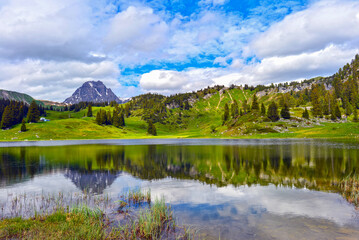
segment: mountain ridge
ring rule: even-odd
[[[122,101],[113,93],[111,89],[106,87],[102,81],[98,80],[99,81],[88,81],[82,84],[82,86],[76,89],[76,90],[72,95],[72,96],[64,100],[66,101],[62,102],[69,105],[74,104],[81,102],[96,102],[94,103],[107,102],[115,101],[118,103],[122,103]]]

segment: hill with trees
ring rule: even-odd
[[[300,137],[359,137],[358,109],[359,105],[359,81],[358,77],[359,57],[358,54],[351,62],[347,64],[331,77],[319,77],[299,82],[272,84],[268,86],[214,86],[196,91],[168,96],[152,93],[145,94],[134,97],[127,103],[120,104],[116,101],[106,102],[79,102],[75,104],[63,106],[45,106],[37,105],[41,115],[46,115],[50,122],[26,125],[26,131],[15,135],[20,129],[21,122],[25,118],[29,123],[28,111],[28,105],[19,103],[12,103],[12,106],[19,104],[26,110],[14,120],[15,110],[9,114],[9,107],[4,117],[5,107],[11,105],[9,100],[0,110],[5,128],[12,129],[1,132],[0,139],[68,139],[113,138],[169,137],[247,137],[251,138]],[[12,116],[12,124],[8,126],[7,114]]]

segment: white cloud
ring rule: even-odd
[[[13,63],[1,62],[0,65],[0,89],[7,89],[26,93],[39,99],[48,99],[62,102],[73,93],[75,89],[82,85],[85,81],[94,80],[100,80],[115,91],[120,85],[117,79],[119,72],[117,65],[110,61],[106,61],[91,63],[86,63],[78,61],[58,62],[54,61],[32,60],[25,60],[25,61]]]
[[[287,55],[300,54],[304,52],[311,52],[321,50],[331,44],[340,45],[346,44],[353,46],[358,46],[359,42],[359,1],[338,1],[326,0],[315,3],[305,10],[292,14],[288,15],[284,20],[274,24],[265,32],[259,35],[257,39],[252,42],[251,47],[253,51],[257,56],[262,57],[283,56]]]
[[[145,91],[158,93],[167,95],[182,92],[189,92],[203,88],[207,87],[207,86],[216,84],[216,82],[212,80],[222,74],[221,70],[213,68],[203,68],[201,69],[188,69],[184,71],[178,72],[180,71],[156,70],[152,71],[148,73],[142,75],[140,81],[140,87]]]
[[[109,52],[116,50],[122,62],[126,62],[137,61],[141,62],[141,58],[144,56],[151,55],[152,53],[156,53],[159,48],[163,48],[167,41],[168,37],[169,28],[166,22],[162,20],[159,16],[155,14],[151,8],[130,6],[125,10],[119,13],[112,19],[110,28],[105,40]]]
[[[6,2],[0,9],[0,56],[3,58],[15,58],[19,59],[28,58],[53,59],[84,59],[88,58],[87,52],[93,47],[93,41],[90,41],[90,34],[92,30],[91,11],[85,0],[64,0],[60,1],[52,0],[35,0],[31,1],[23,0],[12,0]]]
[[[215,6],[219,5],[223,5],[229,1],[227,0],[201,0],[200,2],[199,0],[199,5],[211,5]]]

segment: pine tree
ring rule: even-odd
[[[119,126],[124,127],[125,125],[124,111],[121,111],[119,117]]]
[[[113,118],[112,116],[113,122],[113,126],[118,127],[120,126],[120,121],[118,112],[115,110],[113,112]]]
[[[32,101],[30,105],[27,118],[27,122],[38,122],[40,117],[40,112],[37,105],[35,101]]]
[[[284,105],[281,111],[281,117],[285,119],[290,119],[290,114],[288,105],[285,103],[284,104]]]
[[[9,105],[5,107],[2,117],[1,126],[2,129],[5,129],[11,127],[12,125],[11,120],[12,122],[11,109],[10,105]]]
[[[354,107],[353,112],[353,122],[358,122],[358,114],[357,109],[358,108]]]
[[[101,124],[102,125],[106,125],[107,123],[107,115],[105,110],[101,110],[100,114]]]
[[[261,109],[261,115],[264,116],[266,115],[266,109],[263,103],[262,102]]]
[[[322,108],[320,100],[320,89],[319,85],[315,84],[312,89],[311,96],[311,100],[313,108],[312,107],[312,112],[314,117],[322,117]]]
[[[259,110],[259,104],[258,103],[256,94],[254,94],[253,99],[252,105],[251,109],[255,111],[258,110]]]
[[[93,105],[89,104],[87,113],[87,117],[92,117],[93,115],[92,110],[92,106]]]
[[[335,108],[334,115],[336,118],[341,119],[341,112],[339,107],[338,104],[337,104]]]
[[[302,114],[302,118],[309,119],[309,112],[306,107],[304,111]]]
[[[96,117],[96,122],[99,126],[100,125],[102,124],[101,115],[101,109],[97,112]]]
[[[229,108],[227,103],[226,102],[224,108],[223,121],[223,125],[229,118]]]
[[[234,100],[231,106],[231,115],[233,119],[237,118],[239,115],[239,113],[238,104],[236,100]]]
[[[279,120],[278,109],[277,105],[274,101],[269,105],[267,113],[267,117],[273,122],[277,121]]]
[[[23,118],[21,128],[21,132],[23,132],[27,131],[25,123],[25,121]]]
[[[108,111],[107,112],[106,125],[112,125],[112,118],[110,110]]]
[[[154,136],[158,135],[157,134],[155,125],[153,124],[151,120],[148,122],[148,131],[147,129],[148,134],[150,134]]]

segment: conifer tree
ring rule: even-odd
[[[249,110],[249,106],[248,105],[247,100],[244,100],[242,105],[243,113],[243,114],[247,114]]]
[[[153,124],[151,120],[148,122],[148,131],[147,129],[148,134],[150,134],[154,136],[158,135],[157,134],[155,125]]]
[[[113,122],[113,126],[118,127],[120,126],[120,121],[118,112],[115,110],[113,112],[113,118],[112,116]]]
[[[309,119],[309,112],[306,107],[304,111],[302,114],[302,118]]]
[[[87,117],[92,117],[93,115],[92,110],[92,106],[93,105],[89,104],[87,113]]]
[[[281,111],[281,117],[285,119],[290,119],[290,114],[288,105],[285,103],[284,104],[284,105]]]
[[[110,110],[108,112],[107,110],[106,124],[107,125],[111,125],[112,123],[112,118]]]
[[[97,112],[96,117],[96,122],[99,126],[100,125],[102,124],[101,115],[101,109]]]
[[[2,117],[1,126],[2,129],[4,129],[8,128],[12,126],[12,122],[11,109],[10,105],[9,105],[5,107]]]
[[[25,123],[25,121],[23,118],[21,128],[21,132],[23,132],[27,131]]]
[[[121,126],[121,127],[125,126],[125,124],[124,111],[121,111],[119,115],[119,126]]]
[[[322,108],[320,100],[320,87],[316,84],[314,84],[312,89],[311,94],[312,109],[313,116],[316,117],[322,117]]]
[[[263,103],[262,102],[261,109],[261,115],[264,116],[266,115],[266,109]]]
[[[357,109],[358,108],[354,107],[353,112],[353,122],[358,122],[358,114]]]
[[[336,118],[341,119],[341,112],[339,107],[338,104],[337,104],[335,108],[334,115]]]
[[[252,105],[251,109],[255,111],[258,110],[259,110],[259,106],[256,94],[254,94],[253,99]]]
[[[101,115],[100,120],[101,118],[101,123],[102,125],[106,125],[107,123],[107,115],[105,110],[101,110],[100,115]]]
[[[35,122],[39,121],[40,116],[40,112],[37,105],[35,101],[32,101],[30,105],[27,118],[27,122]]]
[[[237,118],[239,115],[239,113],[238,104],[236,100],[235,99],[231,105],[231,115],[233,119]]]
[[[267,113],[267,117],[273,122],[277,121],[279,120],[278,109],[277,105],[274,101],[269,105]]]
[[[223,121],[223,125],[229,118],[229,108],[227,103],[226,102],[224,108]]]

